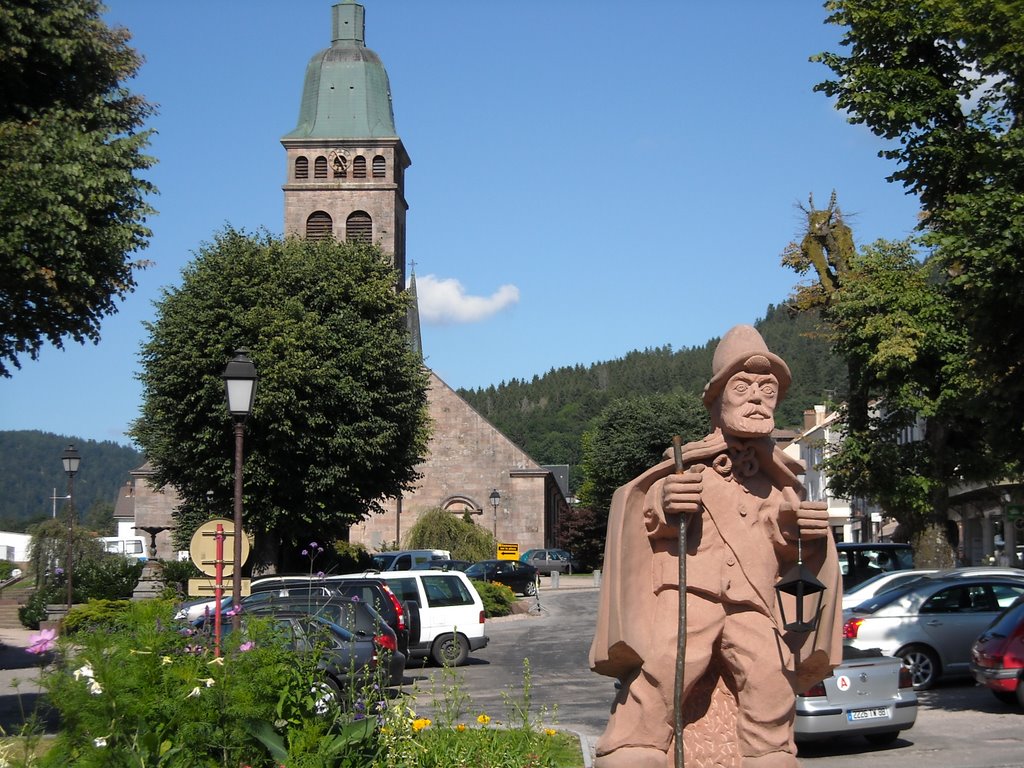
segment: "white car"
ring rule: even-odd
[[[485,632],[485,613],[482,600],[465,573],[457,571],[408,570],[350,574],[346,577],[363,577],[371,575],[385,580],[402,603],[414,602],[418,605],[420,629],[418,643],[410,637],[409,652],[410,657],[430,657],[436,664],[456,666],[465,664],[470,652],[484,648],[490,640]],[[345,579],[345,575],[331,578]]]

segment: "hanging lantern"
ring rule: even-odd
[[[787,572],[775,586],[778,595],[784,630],[796,632],[810,632],[816,629],[826,586],[802,563],[802,546],[798,540],[798,557],[797,564]],[[795,599],[795,617],[787,616],[785,593]]]

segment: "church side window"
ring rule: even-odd
[[[361,179],[365,179],[367,175],[366,158],[362,156],[356,156],[352,162],[352,174],[353,178]]]
[[[307,157],[302,156],[295,158],[295,168],[294,166],[295,179],[308,179],[309,171],[309,162]]]
[[[306,219],[306,225],[305,238],[312,240],[316,240],[325,239],[333,235],[333,222],[331,216],[327,213],[323,211],[315,211]]]
[[[319,156],[315,159],[314,174],[314,179],[326,179],[328,176],[328,168],[326,156]]]
[[[369,214],[364,211],[356,211],[349,215],[346,224],[346,241],[355,243],[356,242],[369,244],[372,243],[372,220]]]
[[[373,178],[385,178],[386,172],[386,162],[383,156],[378,155],[373,158],[372,165],[372,174]]]

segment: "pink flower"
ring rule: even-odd
[[[30,636],[29,640],[31,644],[26,649],[27,652],[35,654],[42,654],[52,649],[56,641],[57,632],[53,629],[43,629],[39,634]]]
[[[255,643],[252,641],[246,641],[239,646],[239,650],[242,652],[246,652],[251,650],[255,647]]]

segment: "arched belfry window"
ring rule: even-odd
[[[318,240],[327,238],[333,236],[333,222],[331,216],[327,213],[323,211],[315,211],[306,219],[305,238],[312,240]]]
[[[352,178],[365,179],[367,175],[366,158],[362,156],[356,156],[352,161]]]
[[[346,240],[349,242],[372,243],[372,220],[369,214],[364,211],[356,211],[348,216],[346,223]]]
[[[324,156],[319,156],[315,159],[314,172],[314,179],[326,179],[328,176],[328,169],[327,158]]]
[[[386,162],[383,156],[378,155],[373,158],[372,165],[372,174],[373,178],[385,178],[386,172]]]
[[[308,179],[309,173],[309,163],[308,158],[304,156],[300,156],[295,159],[295,165],[294,169],[295,175],[295,179]]]

